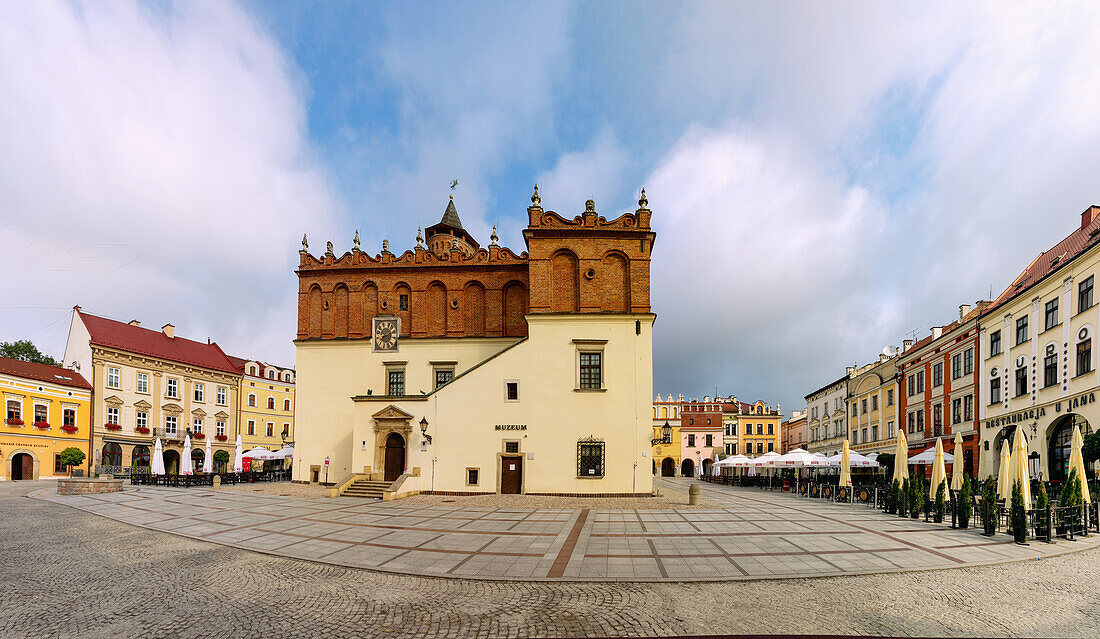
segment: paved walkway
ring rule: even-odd
[[[53,482],[0,482],[0,590],[3,594],[0,638],[79,636],[88,639],[140,636],[149,638],[323,637],[446,638],[664,636],[785,633],[816,635],[1100,637],[1100,601],[1091,586],[1100,581],[1100,548],[1036,561],[934,571],[908,572],[798,580],[654,583],[628,582],[484,581],[391,574],[252,552],[125,524],[81,510],[22,495],[52,487]]]
[[[1098,535],[1072,543],[1015,545],[1006,534],[987,539],[975,530],[953,530],[946,526],[888,516],[866,506],[834,504],[759,490],[703,485],[704,496],[722,508],[673,510],[497,509],[455,506],[411,506],[350,498],[314,499],[178,488],[131,487],[119,494],[63,498],[46,489],[33,495],[135,525],[235,547],[288,557],[403,574],[505,580],[717,581],[829,576],[951,568],[1028,560],[1086,549],[1100,544]],[[661,479],[664,490],[686,490],[689,481]]]

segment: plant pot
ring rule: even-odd
[[[943,519],[943,516],[937,513],[933,517],[933,522],[936,523],[942,523]]]
[[[969,526],[969,520],[960,520],[959,523],[959,527],[962,529],[967,529]]]

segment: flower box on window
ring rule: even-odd
[[[45,421],[37,421],[33,423],[34,427],[39,429],[46,430],[50,428],[50,424]]]
[[[205,434],[201,432],[193,432],[192,435],[194,439],[200,439],[200,440],[205,438]]]
[[[147,427],[141,426],[135,428],[135,432],[142,434],[148,434],[151,430]]]
[[[60,429],[69,434],[77,432],[78,427],[74,425],[63,425]]]
[[[218,441],[223,442],[227,441],[228,437],[225,435],[216,435],[215,438]]]
[[[106,423],[105,426],[106,429],[112,431],[117,431],[121,430],[121,425],[116,423]]]
[[[13,426],[23,426],[24,422],[18,418],[11,418],[6,421],[6,425]]]

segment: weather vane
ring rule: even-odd
[[[450,184],[451,195],[453,198],[453,194],[458,184],[458,179],[453,179]]]

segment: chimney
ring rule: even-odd
[[[128,322],[128,325],[136,327],[140,327],[142,323],[138,320],[135,319]]]
[[[164,335],[170,339],[174,339],[174,325],[170,324],[165,324],[162,328]]]
[[[1092,205],[1081,214],[1081,230],[1087,227],[1098,217],[1100,217],[1100,206],[1096,205]]]
[[[933,339],[938,339],[942,335],[942,331],[943,327],[931,327],[931,334]]]
[[[907,352],[914,344],[914,340],[910,339],[905,339],[907,340],[903,340],[902,353]]]
[[[967,304],[963,304],[959,306],[959,319],[961,320],[967,314],[971,311],[971,305]]]

